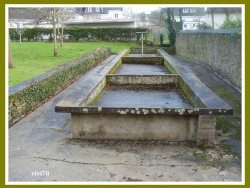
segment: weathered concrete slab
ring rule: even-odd
[[[156,65],[138,64],[122,64],[121,67],[114,73],[120,75],[120,74],[127,75],[164,75],[169,74],[168,70],[162,65]]]
[[[117,89],[119,90],[114,89],[116,90],[108,90],[104,91],[100,97],[95,103],[89,105],[92,105],[90,106],[104,107],[108,107],[125,108],[127,107],[131,114],[135,110],[134,114],[135,113],[140,111],[144,108],[148,108],[147,111],[151,111],[153,115],[154,114],[159,114],[156,112],[160,111],[161,112],[160,108],[169,108],[167,109],[174,108],[172,109],[179,108],[191,108],[191,106],[182,95],[180,91],[175,91],[153,90],[125,90]],[[153,109],[155,108],[159,110],[158,111]],[[140,110],[136,110],[134,109],[142,109]]]
[[[124,140],[153,140],[176,141],[180,141],[195,140],[196,138],[198,116],[181,116],[161,115],[157,114],[148,116],[123,115],[105,114],[88,114],[72,113],[73,134],[73,138],[92,139],[96,139],[103,140],[107,139]],[[144,113],[148,113],[147,112],[144,108]]]
[[[162,57],[158,56],[153,57],[151,56],[144,56],[132,55],[130,56],[122,57],[122,60],[123,64],[141,64],[158,65],[163,65],[164,61],[164,59]]]
[[[124,114],[132,114],[136,115],[138,112],[138,115],[143,115],[144,113],[148,115],[153,114],[160,114],[179,115],[184,115],[182,116],[189,115],[230,115],[232,114],[232,110],[224,110],[216,109],[196,108],[150,108],[144,107],[140,108],[136,107],[137,108],[131,107],[108,107],[94,106],[74,107],[62,107],[56,106],[56,112],[71,113],[87,113],[92,114],[90,113],[96,114],[100,113],[107,114],[119,114],[123,115]]]
[[[185,70],[186,68],[184,67],[174,59],[171,56],[161,49],[159,49],[158,52],[175,71],[178,72],[183,80],[190,90],[190,94],[193,95],[193,98],[197,98],[200,102],[202,102],[206,108],[231,109],[232,111],[232,107],[230,106],[220,98],[203,83],[194,75],[189,73],[191,72]]]
[[[214,145],[215,135],[216,117],[214,116],[208,116],[200,115],[198,119],[198,123],[199,125],[197,131],[197,144],[198,146],[207,145],[207,147],[210,143],[212,147]]]

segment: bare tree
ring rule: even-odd
[[[145,12],[140,12],[142,13],[137,14],[137,17],[139,21],[140,21],[142,25],[140,26],[146,26],[147,20],[147,14],[146,16]]]
[[[224,8],[223,9],[223,10],[226,16],[226,18],[228,18],[234,13],[237,8],[230,7],[226,7]]]
[[[53,33],[54,51],[54,55],[55,57],[58,56],[57,41],[57,34],[56,30],[57,26],[57,18],[56,20],[58,10],[57,9],[56,7],[39,7],[37,8],[30,8],[29,11],[33,12],[36,16],[35,22],[38,26],[41,22],[48,22],[52,24],[53,28]]]
[[[56,19],[57,11],[55,7],[51,9],[52,11],[52,18],[53,32],[53,37],[54,41],[53,39],[54,43],[54,55],[55,57],[58,56],[57,42],[56,29],[56,22],[57,24]]]
[[[150,21],[151,22],[158,26],[163,27],[167,26],[166,25],[166,16],[165,12],[163,12],[159,10],[155,11],[151,11],[151,14],[148,16]]]
[[[131,7],[124,7],[123,12],[124,12],[124,16],[127,18],[135,18],[136,17],[136,13],[134,12],[133,11]]]
[[[63,33],[65,25],[65,21],[66,21],[73,17],[74,12],[75,12],[74,8],[68,8],[60,7],[62,8],[57,8],[56,15],[57,21],[56,19],[57,23],[57,31],[60,38],[61,44],[61,48],[63,45]],[[60,29],[60,25],[61,27],[61,32]]]
[[[58,56],[57,44],[56,35],[56,8],[54,7],[40,7],[36,8],[29,8],[29,11],[35,15],[35,19],[34,22],[37,26],[38,25],[42,22],[48,22],[52,24],[53,28],[53,33],[54,51],[54,56]]]

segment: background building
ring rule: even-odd
[[[66,25],[71,26],[77,26],[96,27],[137,27],[137,22],[133,19],[132,18],[127,16],[124,12],[124,8],[122,7],[80,7],[75,9],[76,11],[75,17],[65,22]]]
[[[197,27],[200,22],[205,21],[205,12],[203,7],[181,7],[179,8],[174,8],[173,10],[174,18],[176,22],[180,22],[181,17],[182,19],[182,26],[183,30],[194,30],[198,29]]]

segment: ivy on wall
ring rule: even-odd
[[[14,123],[18,121],[25,115],[36,108],[42,103],[48,99],[53,96],[70,83],[75,80],[103,60],[110,56],[111,50],[110,48],[103,47],[99,48],[92,52],[84,55],[78,59],[72,62],[65,65],[63,69],[59,69],[53,74],[46,77],[40,81],[35,82],[30,85],[24,89],[13,94],[9,96],[9,126],[11,127]]]

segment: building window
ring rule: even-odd
[[[100,12],[100,7],[96,7],[96,12]]]
[[[118,13],[115,13],[115,18],[118,18]]]
[[[183,8],[183,13],[188,13],[189,11],[189,9],[187,8]]]
[[[87,10],[87,12],[92,12],[92,7],[88,7]]]
[[[195,24],[193,24],[193,27],[195,27]]]
[[[184,24],[184,28],[187,28],[187,24]]]
[[[190,13],[196,13],[196,9],[194,8],[190,8]]]

